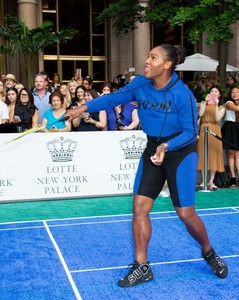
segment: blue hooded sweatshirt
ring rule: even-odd
[[[112,108],[118,105],[136,101],[138,106],[137,110],[141,126],[143,132],[150,136],[157,137],[164,137],[178,134],[177,136],[167,141],[169,145],[169,151],[177,150],[191,144],[196,140],[198,132],[197,120],[196,101],[194,96],[190,89],[185,85],[175,72],[173,72],[172,77],[169,83],[161,89],[156,89],[151,79],[148,79],[143,76],[138,76],[130,83],[116,92],[96,98],[91,101],[86,103],[89,112],[94,112],[107,109]]]

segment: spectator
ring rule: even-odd
[[[75,131],[101,131],[105,129],[106,129],[107,121],[106,113],[103,109],[102,111],[89,114],[85,113],[86,117],[82,119]],[[97,91],[93,89],[90,89],[85,91],[85,98],[86,102],[88,102],[98,97],[98,95]]]
[[[34,99],[32,94],[30,90],[26,88],[22,88],[20,92],[15,106],[14,115],[14,123],[21,127],[21,131],[24,131],[31,128],[39,126],[38,125],[38,111],[35,105],[34,104]]]
[[[86,90],[94,88],[93,87],[93,80],[89,77],[87,77],[83,79],[83,86],[84,86]]]
[[[0,101],[6,102],[5,101],[5,94],[4,85],[3,81],[0,81]]]
[[[51,93],[54,92],[54,88],[51,86],[50,81],[50,77],[48,72],[46,71],[41,71],[40,74],[42,74],[45,79],[46,82],[45,89]]]
[[[4,73],[1,73],[1,75],[0,82],[1,80],[4,84],[5,81],[6,73],[2,72]]]
[[[202,101],[200,107],[199,112],[199,116],[201,120],[200,130],[198,144],[198,170],[201,170],[202,176],[203,181],[200,186],[204,187],[204,179],[204,128],[208,126],[208,130],[214,132],[217,136],[221,137],[221,133],[220,122],[225,113],[225,109],[222,104],[221,95],[221,91],[216,87],[212,87],[209,93],[206,97],[205,101]],[[223,154],[223,149],[221,141],[217,139],[212,135],[208,132],[208,170],[210,170],[210,176],[208,184],[211,190],[216,190],[217,186],[214,184],[214,180],[216,171],[221,172],[225,172]]]
[[[223,142],[223,146],[227,153],[228,166],[231,174],[231,186],[234,187],[239,184],[236,181],[236,177],[235,168],[237,171],[238,176],[239,174],[239,85],[231,88],[231,99],[226,102],[226,113],[225,122],[222,127],[222,138],[230,144],[224,143]]]
[[[38,110],[38,125],[40,126],[42,123],[42,118],[44,113],[48,110],[52,108],[52,107],[49,103],[50,92],[45,89],[46,81],[44,77],[44,74],[40,73],[39,73],[35,75],[34,82],[34,90],[33,94],[34,98],[34,103]]]
[[[119,85],[119,79],[116,75],[113,79],[112,86],[113,91],[114,91],[118,90],[120,86]]]
[[[0,133],[8,133],[10,128],[9,129],[10,124],[8,124],[9,122],[9,112],[8,107],[5,102],[5,92],[4,85],[3,81],[0,81]],[[12,132],[12,128],[10,131]],[[2,74],[4,74],[3,72]]]
[[[71,96],[67,85],[63,83],[60,86],[59,91],[63,96],[64,100],[64,104],[63,107],[66,109],[70,107],[71,103]]]
[[[7,104],[9,113],[9,123],[14,123],[14,115],[15,107],[17,100],[18,96],[18,92],[16,88],[14,87],[10,87],[12,88],[9,88],[6,95],[6,99],[5,103]]]
[[[71,108],[74,107],[72,108],[79,106],[80,106],[85,103],[85,94],[86,90],[84,86],[83,85],[81,86],[77,86],[75,91],[75,95],[74,97],[75,101],[72,103]]]
[[[69,91],[70,93],[71,99],[71,103],[72,103],[76,100],[75,96],[76,98],[76,88],[80,85],[78,85],[77,81],[76,81],[73,79],[69,81],[67,86],[68,86]]]
[[[227,79],[227,86],[232,87],[237,83],[236,78],[232,75],[229,73],[229,75]]]
[[[9,121],[9,113],[8,108],[6,104],[3,100],[0,100],[0,124],[8,123]]]
[[[80,106],[84,104],[85,102],[85,94],[86,90],[84,86],[82,85],[77,87],[75,93],[75,100],[72,104],[70,108],[75,108]],[[73,129],[73,131],[78,131],[77,129],[79,126],[83,118],[88,117],[88,114],[81,114],[80,116],[72,121]]]
[[[53,91],[57,91],[59,88],[61,84],[60,79],[60,75],[56,72],[54,73],[53,73],[51,86]]]
[[[110,94],[112,91],[113,93],[113,90],[111,82],[107,82],[103,83],[101,87],[100,92],[101,95]]]
[[[21,83],[16,83],[15,87],[17,90],[19,95],[19,91],[20,92],[23,87],[24,89],[24,85]]]
[[[62,94],[57,91],[50,95],[49,103],[52,105],[52,108],[46,111],[43,115],[42,122],[41,126],[46,126],[46,128],[41,130],[44,132],[67,132],[71,131],[71,122],[67,121],[60,121],[63,117],[66,111],[64,107],[63,108],[64,103],[64,99]],[[53,124],[55,125],[50,125]]]
[[[45,79],[45,90],[51,93],[53,92],[53,89],[51,85],[49,80],[47,79]]]
[[[73,79],[77,82],[79,86],[82,85],[83,85],[83,80],[82,76],[81,69],[76,69],[75,76],[71,79]]]
[[[5,77],[5,85],[6,91],[10,88],[15,87],[16,83],[16,78],[14,74],[7,74]]]

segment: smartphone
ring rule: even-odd
[[[76,73],[81,79],[81,69],[76,69]]]
[[[21,122],[21,120],[19,116],[14,116],[14,121],[19,122]]]
[[[135,68],[133,67],[132,67],[127,70],[130,72],[135,72]]]
[[[210,93],[211,99],[215,100],[216,98],[217,100],[217,95],[213,93],[211,95]]]
[[[208,96],[209,100],[208,98],[208,104],[216,104],[216,100],[218,97],[216,94],[212,93],[208,94]]]

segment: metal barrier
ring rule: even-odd
[[[200,190],[206,192],[210,192],[210,189],[208,187],[208,183],[207,185],[208,179],[208,129],[209,129],[206,125],[204,128],[204,185],[202,189]]]

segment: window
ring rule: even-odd
[[[62,0],[49,0],[47,1],[42,1],[43,15],[43,20],[51,20],[55,25],[56,30],[60,30],[70,28],[74,28],[78,30],[78,34],[71,40],[66,43],[47,48],[44,53],[44,68],[51,76],[55,72],[59,73],[63,81],[69,81],[74,74],[76,68],[81,68],[83,77],[88,74],[92,76],[94,81],[98,81],[102,82],[107,80],[106,63],[107,56],[106,37],[106,28],[104,24],[98,25],[96,21],[96,18],[105,6],[105,0],[83,0],[79,1],[71,0],[66,1]]]

